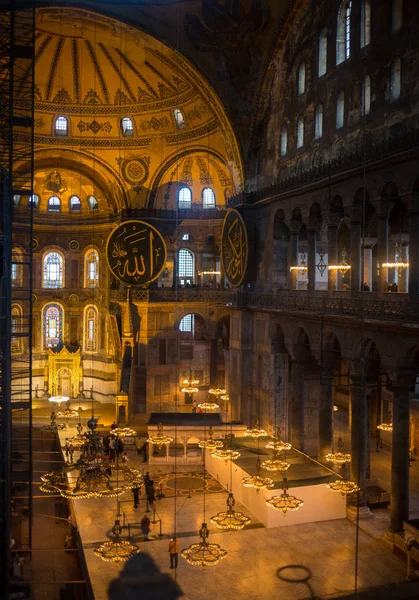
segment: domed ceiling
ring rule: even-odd
[[[206,81],[184,57],[144,32],[110,18],[81,9],[67,8],[46,8],[37,10],[35,93],[35,147],[44,162],[48,151],[54,158],[54,167],[64,162],[67,169],[78,162],[91,163],[92,177],[95,169],[102,169],[108,179],[113,175],[119,187],[125,189],[125,206],[146,206],[150,187],[163,164],[171,165],[180,151],[183,155],[210,150],[218,161],[224,164],[236,190],[242,187],[241,159],[234,133],[218,97]],[[54,125],[57,116],[65,116],[69,123],[68,136],[55,136]],[[120,120],[128,116],[133,122],[133,135],[123,136]],[[181,111],[184,121],[180,127],[175,118],[175,109]]]

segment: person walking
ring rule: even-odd
[[[149,541],[150,524],[150,520],[146,513],[142,519],[140,524],[141,526],[141,530],[144,537],[144,541]]]
[[[177,568],[178,566],[178,561],[179,543],[176,538],[175,536],[170,540],[169,544],[170,562],[170,569]]]
[[[150,477],[148,470],[144,476],[144,483],[145,487],[147,487],[149,483],[151,478]]]
[[[192,407],[192,412],[195,413],[196,413],[197,408],[197,404],[195,400],[193,400]]]
[[[150,480],[146,488],[146,493],[149,505],[153,507],[153,505],[156,499],[155,494],[154,481]]]
[[[136,487],[134,487],[132,491],[133,492],[134,508],[135,509],[137,509],[139,505],[139,493],[140,491],[138,486]]]
[[[109,446],[110,458],[111,463],[113,463],[115,460],[115,439],[113,438],[111,438]]]

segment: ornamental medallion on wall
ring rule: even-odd
[[[243,281],[246,272],[248,260],[248,239],[246,226],[240,213],[234,209],[230,209],[227,213],[223,224],[221,250],[221,257],[224,273],[229,283],[233,286],[239,286]]]
[[[167,250],[165,242],[160,232],[151,225],[143,221],[131,220],[122,223],[113,230],[108,238],[106,246],[106,254],[108,265],[113,275],[119,280],[131,285],[145,286],[158,278],[165,265],[167,258]]]

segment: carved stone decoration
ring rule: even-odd
[[[76,294],[71,294],[69,297],[69,301],[72,306],[77,306],[79,303],[79,296]]]
[[[121,167],[122,175],[126,182],[132,185],[138,186],[144,183],[147,179],[149,175],[149,170],[147,165],[145,161],[141,159],[137,158],[133,158],[123,161]]]
[[[240,213],[234,209],[230,209],[227,214],[224,220],[223,226],[221,248],[221,258],[225,275],[231,285],[238,286],[242,284],[246,272],[248,260],[248,239],[246,226]]]
[[[157,279],[163,269],[167,259],[167,250],[165,242],[160,232],[151,225],[143,221],[132,220],[123,222],[112,231],[107,241],[106,254],[108,265],[113,275],[119,280],[131,285],[138,285],[143,286]]]
[[[246,12],[243,0],[234,0],[221,6],[217,0],[203,0],[203,7],[202,22],[196,15],[186,14],[184,25],[187,35],[196,48],[203,52],[215,51],[220,53],[223,57],[229,78],[236,90],[241,90],[247,81],[251,71],[255,48],[252,43],[256,36],[264,30],[269,20],[270,12],[269,8],[261,8],[259,0],[252,0],[251,8]]]
[[[107,121],[103,123],[99,123],[98,121],[94,120],[92,122],[80,121],[77,126],[80,132],[91,131],[96,135],[99,131],[109,133],[112,129],[112,125]]]
[[[69,249],[73,251],[77,251],[79,248],[79,242],[76,240],[71,240],[69,243]]]

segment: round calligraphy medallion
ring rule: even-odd
[[[248,239],[246,226],[240,213],[234,209],[230,209],[227,214],[224,220],[222,233],[221,254],[223,267],[225,275],[229,283],[233,286],[239,286],[243,281],[246,272],[248,260]]]
[[[106,248],[106,254],[108,265],[113,275],[119,280],[131,285],[139,285],[143,286],[158,278],[166,262],[167,256],[167,249],[163,238],[159,231],[149,224],[138,220],[131,220],[123,222],[114,229],[108,238]]]
[[[139,185],[145,182],[148,177],[148,166],[144,161],[139,159],[133,158],[124,161],[122,165],[122,173],[125,180],[132,185]]]

